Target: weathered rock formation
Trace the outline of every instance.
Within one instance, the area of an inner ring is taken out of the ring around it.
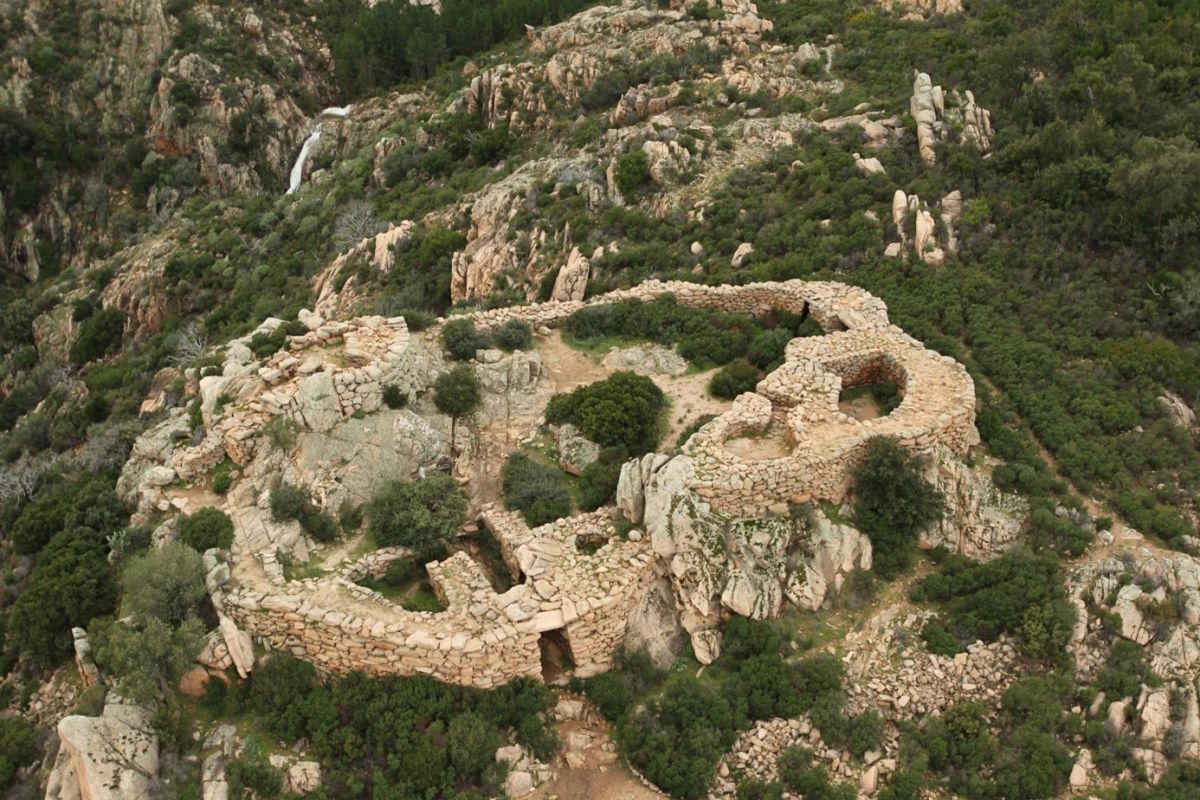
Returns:
[[[100,717],[66,716],[57,725],[60,749],[47,785],[46,800],[124,800],[151,796],[157,781],[159,761],[158,737],[151,722],[151,711],[110,693]]]
[[[948,106],[942,86],[934,85],[928,73],[916,72],[913,87],[913,94],[910,100],[910,113],[916,123],[918,146],[921,158],[928,165],[936,164],[936,147],[938,142],[947,139],[952,126],[961,128],[961,141],[972,143],[981,154],[990,152],[994,130],[989,111],[977,105],[973,93],[968,90],[964,95],[955,90],[951,94],[952,105]]]
[[[883,253],[889,257],[900,257],[906,245],[911,244],[913,252],[924,262],[931,265],[942,265],[948,253],[957,253],[958,241],[955,226],[962,212],[962,194],[956,189],[940,200],[940,232],[931,209],[916,195],[907,195],[902,189],[897,189],[892,200],[892,218],[899,241],[890,243]],[[939,231],[943,240],[939,244]]]
[[[584,298],[590,270],[590,260],[581,254],[576,246],[571,251],[565,264],[560,268],[555,280],[550,299],[554,301],[580,301]],[[602,250],[597,255],[602,254]]]

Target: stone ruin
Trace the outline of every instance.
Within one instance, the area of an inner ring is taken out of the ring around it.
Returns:
[[[864,290],[836,283],[795,281],[712,287],[689,283],[653,281],[588,300],[554,302],[476,312],[473,321],[485,329],[519,317],[540,330],[560,323],[582,306],[672,295],[683,306],[760,315],[776,309],[814,317],[827,335],[793,339],[782,365],[689,438],[677,454],[651,453],[622,467],[617,508],[637,529],[618,537],[611,507],[529,529],[518,516],[485,502],[478,510],[516,584],[498,592],[483,567],[464,551],[425,566],[442,612],[409,611],[355,582],[382,573],[407,551],[383,549],[318,577],[287,580],[277,552],[306,552],[302,534],[271,522],[266,498],[240,480],[224,501],[237,529],[229,554],[206,553],[210,588],[229,650],[245,651],[244,634],[336,673],[360,670],[379,675],[424,673],[454,683],[490,688],[521,676],[542,676],[547,651],[568,654],[580,676],[607,670],[649,605],[666,605],[676,632],[682,623],[701,662],[711,662],[720,652],[719,622],[730,612],[762,618],[779,614],[785,597],[802,608],[817,608],[851,571],[871,567],[870,542],[860,532],[829,519],[812,504],[845,500],[853,469],[873,436],[893,436],[910,450],[944,460],[963,455],[976,443],[974,384],[961,364],[928,350],[888,321],[885,304]],[[363,424],[365,412],[395,415],[391,444],[410,475],[430,467],[446,446],[434,432],[414,446],[422,422],[413,412],[382,409],[382,385],[395,384],[413,393],[429,387],[440,368],[435,328],[416,338],[400,318],[366,317],[331,323],[304,312],[305,334],[288,338],[287,348],[258,364],[241,341],[229,345],[222,374],[199,379],[205,434],[196,444],[188,444],[177,413],[139,439],[119,485],[142,519],[195,506],[177,487],[202,480],[226,456],[252,476],[288,469],[259,433],[272,417],[287,416],[303,431],[337,435],[338,425]],[[904,398],[887,416],[862,421],[838,410],[842,389],[894,381]],[[314,488],[314,500],[332,511],[346,491],[336,480]]]

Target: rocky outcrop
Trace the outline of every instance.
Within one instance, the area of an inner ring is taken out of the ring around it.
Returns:
[[[787,598],[799,608],[814,611],[820,609],[829,593],[838,594],[846,577],[857,570],[869,570],[872,565],[872,546],[867,536],[851,526],[833,522],[821,510],[815,510],[811,515],[806,536],[793,556],[785,587]]]
[[[929,166],[937,162],[936,145],[947,138],[953,127],[961,130],[960,140],[964,143],[971,143],[980,153],[989,154],[994,133],[990,112],[978,105],[972,92],[960,93],[957,89],[950,93],[951,104],[946,103],[947,98],[941,86],[934,85],[928,73],[916,72],[910,104],[910,113],[917,125],[918,148],[923,162]]]
[[[1070,569],[1067,574],[1069,591],[1083,614],[1072,647],[1082,671],[1097,670],[1103,662],[1105,650],[1102,634],[1104,624],[1099,611],[1115,614],[1119,622],[1119,635],[1146,648],[1154,671],[1164,678],[1191,681],[1200,676],[1200,598],[1200,560],[1191,555],[1153,551],[1143,548],[1118,552],[1118,556],[1085,562]]]
[[[663,375],[680,376],[688,369],[687,362],[675,349],[656,344],[647,344],[612,349],[603,357],[602,365],[613,370],[629,370],[645,376]]]
[[[963,9],[962,0],[877,0],[878,4],[887,11],[901,14],[903,19],[910,20],[928,19],[936,15],[950,15],[962,13]]]
[[[599,445],[585,437],[575,426],[568,424],[561,425],[556,434],[556,446],[559,464],[565,472],[575,475],[580,475],[586,467],[595,462],[599,455],[601,449]]]
[[[940,491],[945,501],[945,514],[933,527],[922,534],[922,546],[945,545],[950,551],[978,560],[991,560],[1023,539],[1029,516],[1029,502],[1017,493],[1002,491],[994,485],[991,474],[992,462],[981,452],[972,452],[973,465],[952,453],[939,448],[926,465],[926,479]]]
[[[137,797],[151,797],[157,784],[159,761],[158,737],[154,730],[149,709],[132,703],[110,692],[103,711],[99,717],[67,716],[58,723],[60,750],[47,784],[46,800],[124,800]]]
[[[1166,413],[1167,417],[1176,425],[1189,430],[1196,427],[1197,416],[1195,411],[1180,397],[1166,390],[1158,399],[1160,405]]]
[[[949,193],[940,201],[938,215],[942,224],[939,230],[932,209],[916,195],[909,195],[899,188],[892,197],[892,218],[899,241],[890,243],[884,251],[887,257],[900,257],[907,245],[911,244],[912,251],[925,263],[936,266],[944,263],[948,254],[957,253],[958,241],[955,226],[962,212],[962,197],[958,190]]]
[[[659,669],[669,669],[682,652],[684,632],[681,626],[670,581],[665,577],[659,577],[647,590],[641,602],[633,612],[627,626],[624,648],[627,653],[640,651],[645,653]]]
[[[578,247],[574,247],[571,251],[565,264],[560,268],[555,280],[550,299],[559,302],[583,300],[590,271],[590,260],[581,254]],[[594,257],[602,255],[602,247]]]
[[[936,143],[943,138],[944,95],[940,86],[934,86],[929,75],[925,73],[917,73],[913,85],[913,92],[910,102],[910,113],[917,125],[918,148],[922,159],[928,166],[936,163]]]

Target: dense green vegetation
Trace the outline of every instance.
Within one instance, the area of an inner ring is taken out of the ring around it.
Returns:
[[[271,491],[270,502],[272,517],[277,521],[297,521],[304,532],[318,542],[329,542],[334,540],[338,533],[338,524],[329,513],[323,510],[312,501],[310,494],[305,488],[282,482]]]
[[[545,717],[554,696],[543,684],[523,679],[487,693],[439,683],[427,677],[369,679],[358,673],[320,683],[312,666],[279,653],[257,666],[242,702],[266,731],[288,744],[307,739],[307,748],[322,764],[324,791],[331,797],[455,797],[472,798],[496,795],[505,773],[494,757],[497,748],[513,738],[545,758],[557,745],[553,734],[545,727]]]
[[[583,345],[608,340],[646,340],[677,348],[680,354],[690,362],[701,367],[724,365],[746,354],[753,344],[756,360],[769,365],[781,360],[784,347],[791,337],[784,339],[781,333],[764,337],[764,329],[789,331],[793,336],[819,334],[820,330],[811,319],[778,310],[760,321],[746,315],[680,306],[672,295],[664,295],[651,302],[632,300],[586,307],[572,314],[563,324],[563,330],[568,339]]]
[[[204,507],[189,515],[181,517],[179,521],[180,538],[183,543],[200,552],[213,548],[227,549],[231,546],[235,527],[228,515],[216,508]]]
[[[466,521],[467,507],[467,496],[451,476],[443,473],[433,473],[418,481],[393,481],[380,488],[368,502],[365,509],[368,532],[379,546],[401,546],[411,548],[420,556],[440,552],[462,524]]]
[[[353,1],[326,3],[326,23],[330,31],[339,82],[345,99],[355,99],[372,90],[387,89],[397,84],[430,78],[441,63],[487,49],[500,42],[523,35],[526,24],[539,25],[553,23],[587,6],[589,0],[442,0],[440,16],[427,6],[411,5],[404,0],[384,0],[367,9]]]
[[[520,511],[527,524],[534,527],[568,516],[571,510],[571,496],[562,471],[558,467],[539,462],[522,453],[515,453],[508,458],[502,472],[502,493],[507,509]]]
[[[759,720],[809,714],[829,745],[849,750],[856,757],[879,745],[883,735],[882,720],[875,711],[855,716],[845,714],[842,691],[843,667],[835,655],[814,655],[797,660],[784,658],[785,640],[772,623],[733,616],[723,629],[722,656],[698,678],[690,669],[669,674],[656,670],[643,655],[628,656],[621,669],[581,681],[581,688],[615,726],[617,741],[624,756],[645,775],[671,795],[686,800],[706,795],[716,762],[732,744],[738,732]],[[803,776],[799,766],[786,780],[788,787],[820,786],[828,783],[820,766]]]
[[[889,437],[874,437],[868,444],[865,456],[853,473],[854,516],[856,526],[871,539],[873,551],[873,569],[883,577],[888,578],[909,567],[915,559],[916,543],[921,531],[942,517],[943,499],[940,493],[923,478],[919,462],[895,440]]]
[[[546,408],[546,420],[551,424],[571,423],[577,426],[585,436],[603,447],[619,448],[629,457],[641,455],[653,449],[660,438],[662,417],[667,404],[665,395],[650,378],[626,371],[619,371],[604,379],[564,394],[555,394]]]
[[[909,592],[913,601],[932,601],[942,605],[942,621],[928,623],[923,635],[935,651],[953,652],[975,640],[993,641],[1002,634],[1013,635],[1031,657],[1050,663],[1061,663],[1067,658],[1066,649],[1075,620],[1075,611],[1068,601],[1058,561],[1052,554],[1036,554],[1019,547],[990,562],[979,563],[954,555],[945,555],[941,571],[923,579]]]

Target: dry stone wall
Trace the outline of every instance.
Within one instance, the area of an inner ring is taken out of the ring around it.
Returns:
[[[626,622],[654,575],[654,556],[644,543],[618,540],[607,511],[568,518],[531,530],[511,512],[489,509],[481,517],[500,544],[508,567],[526,580],[499,594],[479,564],[463,551],[427,566],[432,587],[446,609],[438,613],[408,611],[351,581],[383,571],[391,560],[409,555],[400,549],[371,555],[345,566],[337,575],[291,582],[284,580],[281,570],[267,569],[268,581],[257,580],[253,556],[234,556],[231,580],[214,594],[223,613],[276,649],[286,650],[330,672],[364,671],[372,675],[425,673],[445,682],[488,688],[522,677],[541,676],[541,633],[556,632],[567,644],[579,676],[608,670],[624,638]],[[607,540],[593,555],[580,552],[575,545],[579,540]]]
[[[716,287],[688,283],[652,281],[583,302],[574,300],[476,312],[474,322],[487,329],[516,317],[539,327],[558,324],[584,305],[673,296],[681,306],[758,315],[777,309],[812,316],[828,334],[792,340],[783,365],[694,435],[675,458],[653,453],[623,469],[617,504],[634,522],[646,521],[646,537],[616,538],[610,509],[565,519],[531,530],[514,514],[485,506],[481,519],[496,539],[518,585],[498,593],[480,564],[462,552],[426,567],[444,612],[410,612],[356,582],[380,574],[406,551],[378,551],[321,577],[288,581],[270,536],[257,535],[265,523],[265,496],[238,484],[227,499],[237,535],[228,562],[211,566],[208,583],[224,623],[333,672],[360,670],[373,674],[428,674],[446,682],[485,687],[541,673],[544,635],[567,649],[581,676],[609,668],[649,587],[667,572],[698,655],[710,661],[720,652],[712,627],[726,609],[756,617],[776,615],[785,598],[812,606],[848,570],[870,566],[870,552],[843,530],[831,538],[820,566],[786,575],[790,546],[804,530],[786,517],[790,503],[819,499],[841,501],[858,458],[872,436],[892,435],[914,451],[962,453],[976,442],[973,383],[960,364],[932,352],[888,322],[886,305],[866,291],[839,283],[792,281]],[[171,508],[171,484],[202,479],[223,458],[270,467],[278,452],[258,452],[264,424],[285,415],[303,431],[328,432],[359,412],[379,410],[383,384],[426,387],[437,368],[400,318],[363,317],[334,323],[302,311],[308,332],[288,338],[286,349],[262,362],[253,360],[245,339],[229,345],[221,375],[200,379],[206,435],[198,445],[180,444],[191,427],[176,415],[142,437],[122,478],[124,492],[139,499],[142,513]],[[901,386],[903,402],[888,416],[862,422],[837,410],[842,388],[887,380]],[[732,564],[727,537],[735,541],[737,564]],[[577,545],[604,543],[590,555]]]

